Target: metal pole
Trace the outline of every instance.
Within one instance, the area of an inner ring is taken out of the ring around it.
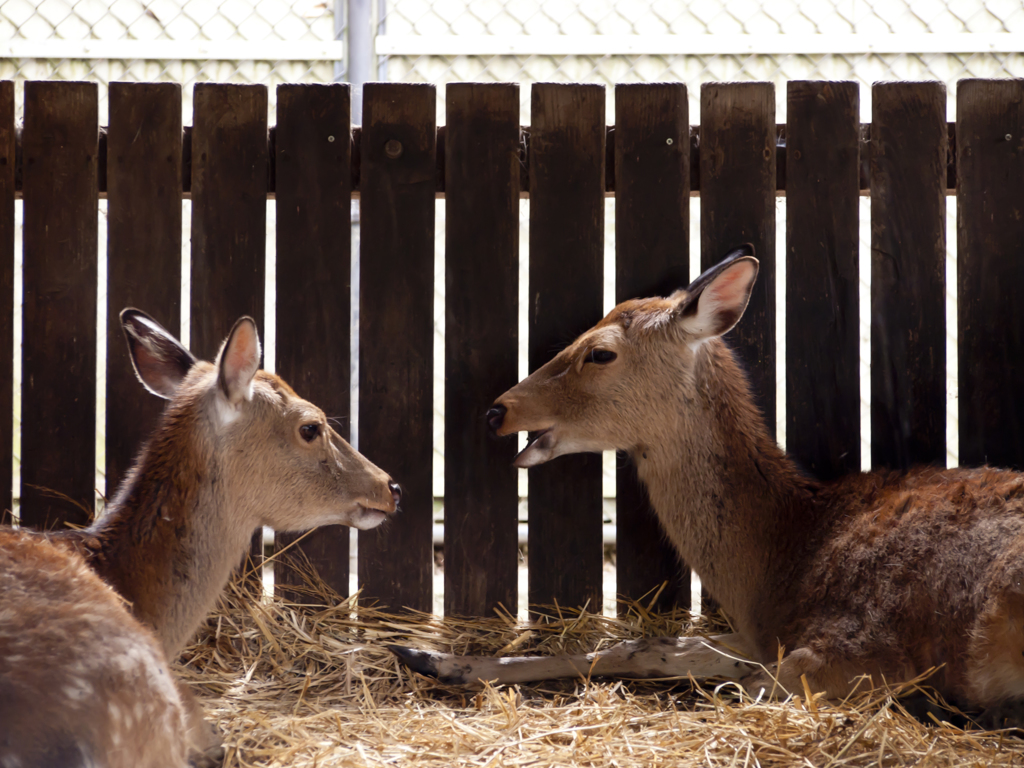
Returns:
[[[373,79],[373,65],[374,61],[372,17],[372,0],[348,0],[348,79],[352,86],[352,107],[353,123],[361,123],[362,113],[362,85]]]
[[[336,41],[344,41],[346,28],[346,7],[345,0],[335,0],[334,7],[334,33]],[[349,53],[346,45],[343,59],[335,62],[334,67],[334,82],[338,83],[346,81],[346,61],[349,57]]]

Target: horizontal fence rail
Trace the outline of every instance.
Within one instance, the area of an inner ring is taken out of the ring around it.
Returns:
[[[351,154],[349,165],[351,194],[358,197],[361,192],[362,127],[357,125],[350,128],[347,141]],[[700,155],[701,151],[701,126],[693,125],[688,128],[688,137],[680,140],[688,141],[690,149],[689,178],[690,194],[695,195],[701,191]],[[787,160],[788,124],[777,124],[775,132],[776,192],[787,191]],[[439,126],[436,130],[436,168],[434,176],[434,189],[438,197],[445,197],[447,177],[447,126]],[[183,126],[181,138],[181,191],[187,198],[192,192],[193,126]],[[530,193],[529,159],[532,133],[530,126],[520,126],[518,151],[520,196],[528,197]],[[606,126],[604,195],[613,195],[616,190],[616,126]],[[862,158],[858,170],[859,193],[870,192],[870,169],[866,150],[870,146],[872,123],[859,124],[859,142]],[[277,126],[270,126],[267,135],[267,194],[273,198],[277,188]],[[955,193],[957,176],[956,163],[956,122],[946,124],[948,135],[946,171],[946,194]],[[98,137],[98,192],[102,195],[108,194],[107,161],[109,127],[100,126]],[[17,131],[14,174],[16,196],[21,197],[23,187],[22,146],[22,131]],[[335,136],[333,140],[342,141],[342,137]]]
[[[859,88],[853,83],[791,82],[784,96],[766,83],[708,84],[702,89],[700,124],[691,127],[684,84],[617,85],[614,116],[606,116],[603,86],[563,84],[533,85],[531,126],[518,125],[518,85],[458,84],[447,88],[447,126],[436,127],[436,91],[430,85],[372,84],[364,92],[361,126],[353,129],[348,85],[286,85],[278,89],[278,126],[268,126],[264,86],[196,85],[194,126],[181,126],[181,89],[173,84],[112,84],[109,127],[98,128],[95,84],[31,81],[25,86],[24,126],[15,128],[15,87],[0,82],[0,397],[21,406],[21,522],[39,528],[84,523],[94,509],[97,295],[106,295],[106,474],[111,491],[161,409],[137,384],[121,346],[117,315],[123,306],[139,306],[173,329],[181,322],[181,280],[189,276],[190,346],[208,359],[239,314],[252,314],[263,327],[267,281],[276,281],[276,370],[347,428],[349,415],[359,414],[360,449],[405,486],[402,515],[388,527],[359,534],[358,582],[367,598],[392,608],[432,609],[433,531],[431,490],[434,284],[435,198],[445,195],[445,610],[452,614],[483,615],[517,604],[517,490],[512,443],[486,440],[482,414],[517,377],[519,197],[530,194],[528,344],[531,370],[601,316],[606,195],[615,195],[615,299],[663,293],[686,284],[692,260],[706,267],[741,241],[754,243],[762,263],[758,287],[744,321],[730,336],[775,430],[776,197],[785,192],[785,410],[788,447],[802,465],[826,479],[858,468],[860,438],[858,348],[858,205],[865,191],[871,203],[871,440],[874,465],[944,464],[946,195],[956,194],[961,455],[969,462],[1024,467],[1024,317],[1013,291],[1024,279],[1024,81],[968,80],[959,84],[956,123],[946,123],[944,86],[934,83],[887,83],[871,89],[873,123],[860,124]],[[575,607],[600,601],[602,540],[600,465],[594,456],[574,456],[529,471],[529,601]],[[633,599],[658,592],[657,608],[689,605],[689,578],[661,533],[634,475],[624,466],[618,476],[618,593]],[[324,529],[296,545],[339,593],[349,592],[348,530]],[[351,198],[360,196],[358,326],[351,328]],[[98,286],[97,192],[108,199],[107,284]],[[182,195],[191,197],[191,275],[181,269]],[[267,198],[276,205],[276,275],[266,273]],[[0,466],[13,465],[11,409],[0,409]],[[16,201],[23,198],[23,294],[16,295]],[[700,193],[700,254],[690,253],[690,195]],[[350,337],[359,342],[359,400],[350,401]],[[23,319],[21,352],[11,348],[18,311]],[[786,97],[788,122],[775,124],[776,99]],[[277,582],[288,589],[298,576],[280,568]],[[21,354],[21,390],[15,392],[14,355]],[[12,508],[11,483],[3,481],[1,504]]]

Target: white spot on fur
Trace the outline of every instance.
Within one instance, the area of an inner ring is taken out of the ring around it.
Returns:
[[[73,701],[81,701],[95,695],[95,690],[93,685],[87,680],[80,678],[71,678],[63,688],[63,692],[65,697]]]
[[[225,427],[231,424],[237,420],[241,414],[241,409],[231,403],[222,395],[219,393],[214,397],[213,414],[215,423],[220,427]]]

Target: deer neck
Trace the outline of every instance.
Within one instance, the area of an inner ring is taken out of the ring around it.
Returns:
[[[796,578],[791,568],[812,536],[814,483],[804,478],[768,434],[763,417],[753,401],[746,378],[730,350],[718,339],[706,343],[696,352],[694,384],[666,392],[665,413],[679,416],[659,419],[654,440],[635,451],[639,477],[646,486],[654,511],[685,562],[696,571],[704,586],[742,631],[772,654],[785,619],[782,613],[787,586]]]
[[[234,506],[215,446],[202,419],[186,413],[168,412],[154,437],[145,448],[105,514],[81,535],[89,561],[102,578],[131,603],[134,615],[155,630],[170,658],[174,659],[213,606],[249,544],[253,529]]]

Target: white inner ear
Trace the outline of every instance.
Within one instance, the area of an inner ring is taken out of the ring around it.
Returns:
[[[756,275],[756,267],[753,261],[743,260],[727,268],[710,283],[699,296],[696,313],[684,319],[684,326],[692,338],[691,343],[696,346],[710,338],[721,336],[732,328],[741,317],[749,299],[751,285]]]
[[[251,401],[253,393],[253,379],[258,369],[261,352],[259,338],[255,326],[252,322],[247,321],[238,324],[221,356],[220,366],[228,400],[232,405],[237,405],[244,401]]]

